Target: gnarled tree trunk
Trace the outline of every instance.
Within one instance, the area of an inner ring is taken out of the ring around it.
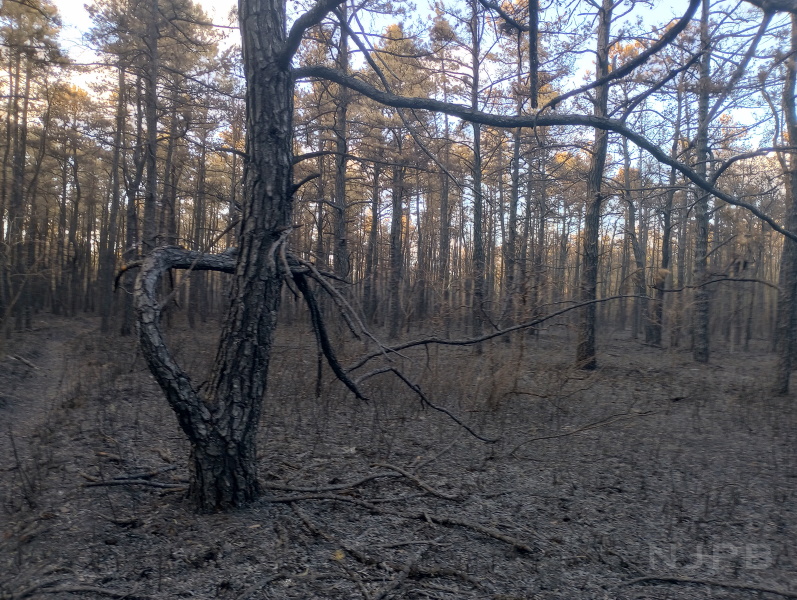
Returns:
[[[284,0],[243,0],[240,4],[240,19],[247,90],[247,137],[242,210],[238,250],[233,270],[233,254],[211,256],[168,247],[155,250],[144,262],[136,286],[137,309],[142,347],[151,369],[163,390],[192,446],[190,496],[200,510],[209,511],[241,506],[255,499],[259,492],[256,456],[256,438],[282,287],[281,248],[291,227],[293,79],[290,72],[291,42],[285,32],[286,17]],[[201,395],[174,360],[163,341],[159,326],[160,309],[155,294],[158,276],[170,267],[234,271],[230,302],[209,384]]]

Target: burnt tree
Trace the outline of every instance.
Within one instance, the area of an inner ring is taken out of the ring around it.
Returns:
[[[285,0],[241,0],[239,10],[246,88],[246,117],[247,135],[243,186],[237,250],[211,256],[174,247],[156,248],[143,260],[136,284],[135,297],[141,343],[145,357],[191,444],[191,481],[188,494],[201,511],[221,510],[243,505],[255,499],[260,491],[257,474],[256,439],[284,278],[292,278],[310,306],[317,332],[319,313],[307,291],[302,270],[309,267],[292,258],[285,245],[293,225],[292,200],[296,187],[292,180],[293,105],[294,81],[300,78],[324,78],[390,107],[442,112],[472,123],[506,128],[572,125],[620,134],[709,193],[726,202],[746,209],[794,241],[797,237],[759,209],[716,188],[699,173],[669,155],[657,145],[623,123],[600,113],[587,115],[541,112],[532,116],[491,114],[466,106],[426,98],[398,96],[338,70],[316,65],[291,69],[291,62],[306,30],[319,23],[341,0],[320,0],[288,29]],[[177,364],[164,341],[160,327],[159,277],[170,268],[228,271],[232,277],[230,302],[209,383],[200,390]],[[630,73],[676,37],[686,27],[700,0],[690,0],[689,11],[654,44],[636,59],[590,84],[599,91],[610,80]],[[360,397],[344,372],[332,366],[336,375]],[[582,356],[587,367],[594,358],[594,350]],[[603,15],[608,27],[609,3],[603,2]],[[487,339],[514,329],[509,329],[478,339]]]

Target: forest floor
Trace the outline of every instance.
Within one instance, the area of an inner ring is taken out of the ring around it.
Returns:
[[[229,514],[196,515],[182,497],[187,479],[187,445],[132,339],[100,335],[96,319],[39,316],[33,330],[3,342],[0,367],[0,599],[30,598],[411,599],[597,599],[797,598],[797,401],[767,392],[773,357],[762,351],[739,353],[714,352],[710,366],[695,365],[685,350],[658,350],[609,332],[600,336],[600,369],[587,373],[571,368],[573,343],[562,334],[519,335],[475,349],[430,347],[407,351],[403,367],[431,399],[494,443],[479,441],[443,413],[426,408],[397,379],[373,378],[365,388],[372,402],[359,402],[325,371],[318,382],[316,348],[307,327],[281,327],[262,424],[261,475],[267,493],[255,505]],[[214,325],[195,330],[174,326],[169,335],[181,361],[201,380],[214,351]]]

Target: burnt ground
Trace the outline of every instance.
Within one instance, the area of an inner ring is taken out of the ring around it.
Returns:
[[[184,499],[188,448],[132,340],[99,335],[94,318],[63,319],[41,316],[33,331],[4,342],[0,363],[0,598],[417,599],[737,599],[797,598],[797,402],[767,393],[772,357],[764,352],[714,354],[711,366],[697,366],[683,350],[661,351],[607,332],[601,336],[600,369],[586,373],[571,368],[572,342],[550,332],[484,345],[481,355],[474,348],[432,348],[407,351],[404,369],[435,402],[496,443],[480,442],[440,412],[425,408],[398,380],[380,375],[365,386],[372,402],[358,402],[325,372],[317,383],[317,357],[311,335],[302,327],[282,327],[262,424],[262,479],[267,489],[263,499],[247,509],[226,514],[196,515]],[[200,332],[175,327],[170,335],[181,359],[201,379],[215,344],[208,324]]]

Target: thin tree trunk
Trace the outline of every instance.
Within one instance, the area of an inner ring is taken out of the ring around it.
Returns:
[[[694,282],[696,286],[693,307],[693,357],[696,362],[705,363],[709,361],[710,352],[709,345],[709,318],[710,314],[709,295],[710,291],[708,286],[704,285],[707,277],[707,264],[709,223],[708,204],[710,195],[699,189],[695,210],[696,233],[694,263]],[[700,61],[700,73],[698,85],[698,128],[695,147],[696,155],[695,171],[705,179],[708,169],[708,121],[711,53],[708,22],[710,0],[703,1],[700,30],[703,54]]]
[[[365,259],[364,288],[364,310],[367,321],[372,324],[376,310],[376,297],[378,250],[379,205],[380,193],[379,181],[381,170],[381,166],[375,163],[371,196],[371,211]]]
[[[484,206],[482,180],[481,125],[473,123],[472,127],[473,131],[473,157],[472,174],[474,203],[473,222],[473,282],[472,335],[477,336],[482,335],[485,306],[485,252],[483,234]],[[480,81],[479,77],[481,32],[478,0],[471,0],[471,6],[472,14],[470,23],[471,39],[471,87],[470,91],[471,107],[477,111],[479,107]]]
[[[797,330],[797,243],[784,237],[779,279],[779,289],[777,309],[777,327],[776,334],[778,358],[775,373],[773,389],[776,393],[784,394],[788,393],[790,376],[795,363],[795,356],[797,352],[797,341],[795,337]],[[797,91],[797,15],[792,15],[791,24],[791,54],[787,61],[782,104],[789,140],[797,140],[797,103],[794,96]],[[797,231],[797,156],[790,154],[783,164],[788,164],[788,168],[784,174],[786,182],[787,202],[787,220],[786,227],[791,231]]]
[[[102,247],[100,251],[100,271],[99,276],[101,328],[101,332],[108,332],[110,328],[110,320],[113,296],[112,288],[114,273],[116,269],[116,250],[118,231],[118,222],[121,199],[121,189],[119,177],[121,152],[121,148],[123,140],[122,133],[125,123],[126,114],[125,97],[125,71],[121,64],[118,68],[118,94],[115,124],[114,143],[111,166],[111,202],[106,235],[102,237]]]
[[[396,165],[394,169],[392,191],[392,212],[389,255],[390,271],[390,302],[389,335],[390,339],[397,339],[401,323],[401,306],[403,270],[402,229],[404,182],[405,169],[403,165]]]
[[[149,12],[146,33],[143,41],[147,48],[147,60],[145,86],[145,106],[147,133],[146,152],[146,172],[144,206],[143,233],[143,250],[146,255],[156,246],[157,240],[156,215],[157,205],[157,185],[158,181],[157,170],[158,124],[158,92],[157,87],[159,70],[158,27],[159,11],[158,0],[149,0]]]
[[[335,274],[342,279],[348,277],[351,269],[348,242],[346,184],[348,142],[347,123],[347,118],[349,99],[349,90],[343,86],[338,86],[336,111],[333,132],[335,140],[335,174],[334,193],[332,201],[333,208],[332,215],[334,235],[333,260],[333,266]],[[348,74],[349,64],[348,33],[344,26],[339,33],[340,37],[338,51],[338,67],[343,73]],[[347,16],[347,3],[345,2],[339,6],[344,21]]]
[[[587,179],[587,192],[584,228],[584,243],[583,266],[580,285],[580,302],[590,302],[597,299],[597,288],[599,253],[599,237],[601,218],[602,197],[601,188],[608,147],[608,132],[595,129],[595,139]],[[584,369],[593,369],[597,367],[596,350],[596,307],[594,303],[584,307],[581,311],[576,359],[577,366]],[[609,41],[613,4],[612,0],[602,0],[599,16],[597,52],[596,78],[600,79],[609,74]],[[604,84],[595,89],[594,115],[598,117],[606,117],[608,110],[608,86]]]

